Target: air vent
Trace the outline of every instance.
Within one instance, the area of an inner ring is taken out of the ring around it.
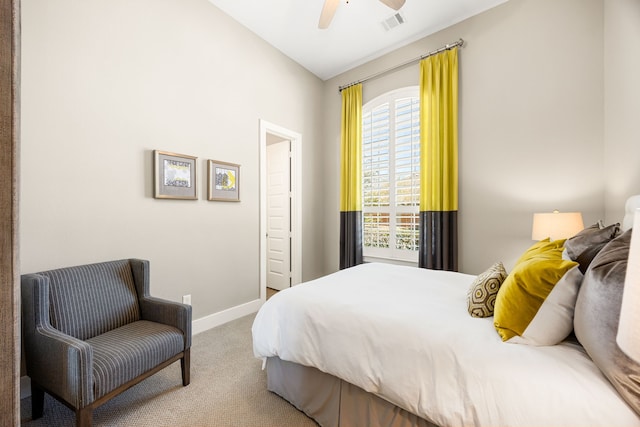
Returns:
[[[385,30],[388,31],[406,22],[404,16],[402,16],[400,12],[395,13],[395,14],[383,21],[381,23]]]

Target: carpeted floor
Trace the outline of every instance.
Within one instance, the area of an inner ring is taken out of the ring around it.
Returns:
[[[318,427],[315,422],[284,400],[266,389],[266,373],[261,370],[261,361],[253,357],[251,337],[251,326],[255,315],[250,315],[194,336],[191,353],[191,384],[182,388],[179,361],[121,394],[94,411],[94,426],[173,426],[230,427],[273,426]],[[72,411],[47,395],[45,399],[45,409],[43,418],[31,421],[31,400],[27,398],[21,401],[22,426],[32,427],[43,426],[75,426],[75,417]]]

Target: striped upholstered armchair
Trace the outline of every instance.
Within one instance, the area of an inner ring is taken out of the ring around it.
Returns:
[[[126,259],[22,275],[21,281],[23,320],[23,336],[27,374],[31,378],[33,419],[42,417],[45,391],[76,411],[76,426],[91,426],[94,409],[118,394],[176,361],[181,360],[182,382],[185,387],[190,381],[191,312],[190,306],[151,297],[149,291],[149,261]]]

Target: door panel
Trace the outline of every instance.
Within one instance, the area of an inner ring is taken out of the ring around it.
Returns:
[[[283,141],[267,146],[267,282],[267,286],[274,289],[281,290],[289,287],[291,274],[290,257],[290,178],[289,141]]]

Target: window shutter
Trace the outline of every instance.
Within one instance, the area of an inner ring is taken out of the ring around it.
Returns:
[[[417,261],[418,242],[420,165],[420,146],[419,107],[418,88],[414,87],[407,90],[392,91],[366,104],[363,109],[363,145],[362,149],[363,163],[363,249],[365,257],[391,258]]]

